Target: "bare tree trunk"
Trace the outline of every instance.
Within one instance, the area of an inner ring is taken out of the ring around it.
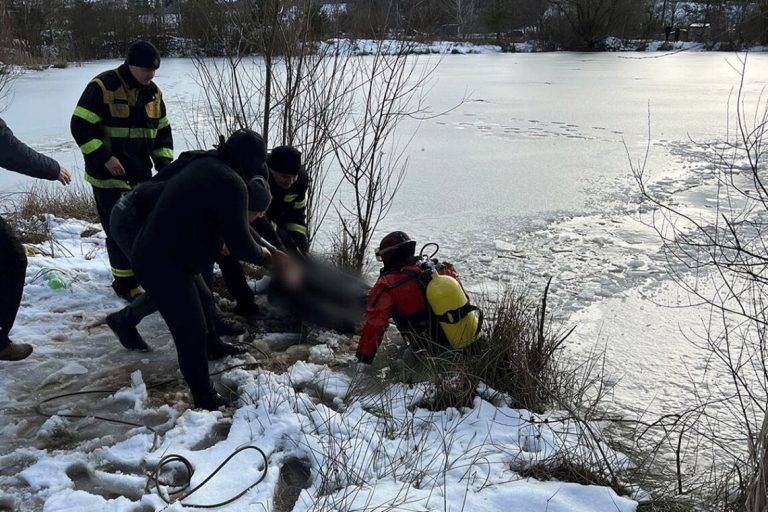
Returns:
[[[12,83],[18,74],[16,68],[6,62],[5,53],[10,53],[13,45],[13,34],[11,30],[12,26],[8,9],[8,0],[0,0],[0,113],[7,107],[7,101],[10,96]]]
[[[768,410],[767,410],[761,431],[757,440],[755,458],[758,466],[755,478],[750,487],[748,493],[746,507],[746,512],[768,512]]]
[[[272,55],[265,55],[265,65],[266,69],[265,82],[264,102],[263,121],[262,136],[267,146],[269,145],[270,115],[271,109],[272,90],[273,68]]]

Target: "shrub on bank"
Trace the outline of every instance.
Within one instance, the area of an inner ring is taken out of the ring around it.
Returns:
[[[37,185],[20,194],[6,195],[7,199],[2,202],[10,206],[4,214],[7,221],[13,225],[22,243],[35,244],[50,241],[50,233],[47,225],[46,214],[65,219],[71,218],[93,223],[99,222],[93,195],[88,187],[74,183],[66,188],[43,185]]]

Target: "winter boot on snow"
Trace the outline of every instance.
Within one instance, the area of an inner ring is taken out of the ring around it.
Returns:
[[[4,348],[0,353],[0,361],[20,361],[32,354],[33,350],[32,346],[26,344],[14,343],[12,342]]]
[[[229,404],[220,394],[213,389],[211,389],[206,393],[197,396],[193,395],[193,402],[195,408],[213,411],[218,410],[219,408],[228,406]]]
[[[240,355],[247,352],[247,349],[241,346],[225,342],[219,338],[217,334],[209,334],[207,344],[207,356],[209,361],[215,361],[228,356]]]
[[[234,308],[233,307],[233,312],[238,315],[246,318],[258,315],[259,313],[259,308],[253,301],[242,303],[238,302]]]
[[[106,323],[115,334],[120,342],[126,349],[136,351],[149,351],[151,350],[139,333],[135,326],[127,324],[122,319],[119,311],[106,316]]]
[[[217,313],[214,322],[214,327],[217,334],[225,336],[238,336],[245,333],[245,328],[237,322]]]

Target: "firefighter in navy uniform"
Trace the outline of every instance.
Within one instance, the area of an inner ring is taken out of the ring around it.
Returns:
[[[268,179],[272,200],[265,216],[253,222],[252,226],[263,239],[280,251],[290,254],[304,256],[309,252],[309,243],[306,216],[306,201],[309,184],[309,177],[302,165],[301,152],[292,146],[279,146],[272,149],[266,159],[266,166],[259,174]],[[217,260],[228,289],[237,303],[233,311],[239,315],[248,317],[258,315],[258,308],[254,301],[254,292],[250,289],[241,265],[236,259],[230,256],[222,256]]]
[[[102,73],[90,81],[78,102],[71,120],[71,132],[85,158],[85,180],[92,185],[98,213],[107,238],[106,243],[114,280],[112,285],[118,296],[130,301],[141,292],[128,259],[111,237],[109,222],[111,211],[124,192],[151,178],[153,165],[159,171],[173,160],[173,142],[171,129],[161,92],[152,80],[160,64],[160,54],[150,42],[138,41],[130,46],[125,63],[115,69]]]
[[[258,230],[264,238],[281,250],[291,253],[306,254],[309,250],[309,243],[306,216],[306,204],[309,185],[309,177],[302,165],[300,151],[290,146],[279,146],[272,149],[267,158],[267,166],[269,170],[269,181],[271,193],[273,199],[266,216],[267,221],[258,226]]]

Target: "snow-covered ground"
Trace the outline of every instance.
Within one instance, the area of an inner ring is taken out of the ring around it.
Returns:
[[[331,55],[337,53],[363,56],[381,53],[387,55],[403,53],[416,54],[457,54],[461,55],[478,54],[489,54],[505,52],[524,53],[532,53],[545,50],[547,46],[534,41],[508,43],[503,46],[491,44],[479,44],[468,42],[444,41],[421,42],[396,40],[344,39],[331,39],[317,43],[318,53]],[[696,42],[670,42],[666,43],[662,40],[645,41],[635,40],[624,40],[614,37],[607,37],[600,46],[604,51],[623,52],[696,52],[720,50],[722,44],[718,43],[711,46]],[[748,49],[753,52],[768,51],[768,47],[755,46]]]
[[[548,464],[563,454],[590,464],[598,456],[582,441],[584,433],[556,413],[543,416],[510,408],[497,398],[477,398],[470,409],[433,412],[419,406],[428,391],[424,386],[369,386],[379,378],[374,374],[355,374],[346,367],[350,356],[341,349],[347,341],[326,333],[308,353],[310,362],[299,360],[282,372],[269,370],[267,363],[224,371],[218,385],[239,395],[235,410],[231,413],[190,411],[180,382],[159,389],[151,384],[179,375],[170,334],[156,314],[140,327],[154,351],[143,354],[125,352],[101,322],[105,313],[121,306],[111,294],[103,234],[84,222],[48,218],[56,244],[33,245],[22,309],[13,335],[35,346],[35,354],[25,361],[3,365],[0,389],[0,505],[18,511],[119,512],[166,510],[166,505],[147,477],[166,454],[183,454],[194,466],[193,486],[201,482],[230,454],[243,445],[255,445],[266,453],[267,468],[255,451],[242,452],[198,492],[167,510],[196,510],[182,503],[205,504],[223,501],[248,487],[266,471],[264,480],[222,511],[272,510],[285,461],[303,460],[311,475],[292,510],[462,510],[495,511],[504,508],[531,511],[634,511],[637,503],[604,487],[552,481],[543,483],[518,473],[537,464]],[[257,334],[252,355],[211,364],[214,371],[261,359],[278,335]],[[34,414],[34,404],[45,397],[78,390],[107,388],[114,392],[63,399],[42,405],[49,418]],[[158,437],[146,429],[105,423],[95,419],[68,419],[54,414],[95,414],[152,426]],[[52,291],[44,276],[56,271],[69,287]],[[179,476],[179,464],[160,474],[162,482]],[[605,447],[618,468],[630,462]]]

